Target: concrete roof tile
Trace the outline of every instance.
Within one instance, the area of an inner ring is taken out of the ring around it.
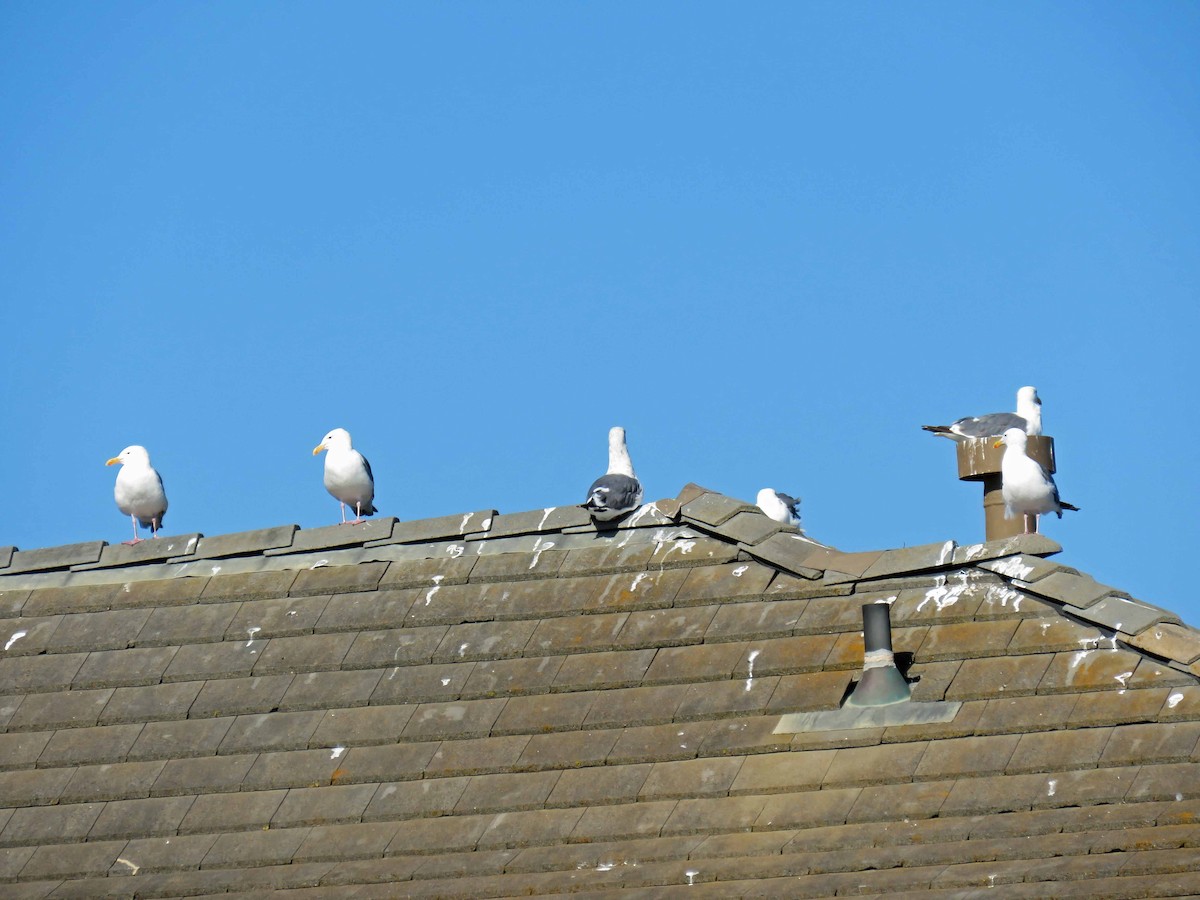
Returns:
[[[530,643],[536,624],[529,621],[466,622],[449,627],[442,641],[433,653],[433,662],[438,663],[505,659],[520,655]]]
[[[113,694],[113,689],[72,691],[56,694],[52,703],[41,702],[46,698],[32,694],[34,700],[23,702],[5,726],[10,730],[52,730],[58,728],[83,727],[97,724],[103,710]]]
[[[28,657],[13,657],[0,659],[0,694],[20,694],[28,692],[41,692],[67,689],[87,657],[88,653],[68,653]]]
[[[308,597],[283,597],[252,599],[241,604],[226,631],[224,640],[241,643],[251,640],[261,642],[270,638],[312,633],[333,598],[328,595],[317,595]]]
[[[44,845],[39,847],[21,871],[21,879],[26,880],[61,878],[68,875],[75,877],[99,876],[106,874],[126,845],[125,840],[92,842],[68,845]]]
[[[275,571],[258,571],[236,574],[214,575],[208,578],[201,596],[202,602],[212,602],[225,599],[234,599],[246,602],[270,598],[286,597],[297,574],[297,570],[277,570]]]
[[[165,761],[150,761],[84,766],[75,768],[71,777],[59,796],[58,803],[89,803],[148,797],[153,785],[165,765]]]
[[[1183,625],[1167,622],[1163,622],[1156,627],[1143,629],[1126,640],[1130,645],[1160,657],[1173,660],[1188,665],[1200,659],[1200,633]]]
[[[334,632],[320,634],[270,638],[259,650],[253,669],[254,675],[266,675],[284,673],[325,671],[338,668],[357,636],[353,633]]]
[[[1068,604],[1064,606],[1066,612],[1115,631],[1119,631],[1129,635],[1134,635],[1158,623],[1180,623],[1178,617],[1167,611],[1142,602],[1117,596],[1109,595],[1085,608],[1081,608]]]
[[[153,647],[122,650],[107,650],[90,653],[72,680],[72,689],[84,689],[144,685],[158,683],[178,650],[176,647]]]
[[[106,610],[113,606],[116,599],[123,591],[123,586],[119,584],[97,585],[78,584],[66,586],[44,587],[30,593],[20,607],[20,611],[23,616],[32,617],[74,613],[95,610]],[[17,591],[18,596],[24,592]]]
[[[109,801],[105,806],[86,837],[89,841],[127,839],[134,837],[147,837],[171,835],[175,834],[184,816],[192,804],[194,797],[179,796]]]
[[[132,545],[124,544],[104,545],[97,561],[88,563],[77,563],[71,566],[72,571],[79,571],[137,565],[149,562],[161,562],[171,558],[189,555],[194,552],[202,536],[199,532],[169,536],[161,536]]]
[[[489,531],[496,514],[496,510],[480,510],[471,512],[455,514],[417,521],[397,521],[390,537],[376,543],[420,543],[440,539],[462,537],[468,534]]]
[[[589,692],[589,700],[582,723],[588,727],[632,727],[662,723],[673,718],[691,687],[685,684],[635,687],[617,691]]]
[[[229,534],[203,537],[192,553],[182,554],[177,557],[180,561],[202,559],[216,559],[260,553],[266,550],[291,546],[295,533],[299,530],[299,526],[293,524]]]
[[[23,551],[18,550],[12,553],[9,563],[2,573],[6,576],[23,573],[62,569],[77,565],[97,562],[100,558],[102,551],[107,545],[105,541],[92,541],[67,545]]]
[[[359,524],[341,523],[315,528],[299,529],[293,534],[290,544],[264,550],[264,556],[270,556],[291,553],[304,553],[323,550],[329,550],[362,545],[371,542],[390,539],[395,525],[398,520],[394,517],[383,517],[364,520]]]
[[[755,545],[774,534],[781,532],[796,533],[795,529],[784,525],[769,518],[757,510],[739,512],[719,526],[720,534],[745,545]]]
[[[384,674],[382,670],[334,671],[301,673],[296,676],[280,701],[278,709],[282,711],[315,709],[324,711],[335,708],[340,704],[348,707],[366,705],[374,695]]]
[[[6,807],[37,806],[47,805],[56,801],[68,783],[74,770],[67,768],[20,770],[0,772],[0,800]]]
[[[12,732],[0,734],[0,769],[23,769],[32,767],[50,739],[51,732]]]
[[[293,597],[346,593],[375,590],[389,565],[385,562],[369,562],[356,565],[340,565],[322,566],[301,570],[297,575],[289,591],[289,595]]]
[[[197,718],[210,717],[221,717],[255,712],[262,708],[271,709],[277,706],[294,678],[291,674],[209,680],[201,690],[189,711],[189,715]]]
[[[481,852],[492,848],[511,848],[516,849],[560,839],[562,835],[569,834],[575,829],[582,814],[582,810],[555,809],[518,812],[494,816],[478,839],[477,846]],[[432,871],[433,860],[420,872]]]
[[[744,549],[753,557],[766,563],[783,568],[789,572],[809,580],[820,579],[824,574],[823,563],[827,560],[830,549],[823,546],[802,535],[784,531],[774,534],[753,545],[745,545]]]
[[[621,733],[614,730],[592,730],[570,731],[532,735],[514,765],[518,769],[528,770],[555,769],[564,770],[581,766],[601,766]]]
[[[126,756],[131,760],[168,759],[172,757],[212,755],[232,723],[233,717],[210,719],[154,722],[146,723]]]

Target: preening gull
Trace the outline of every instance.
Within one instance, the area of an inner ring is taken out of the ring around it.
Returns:
[[[1051,475],[1036,461],[1027,455],[1027,434],[1019,428],[1010,428],[994,443],[994,447],[1005,446],[1001,464],[1002,488],[1006,519],[1019,515],[1036,517],[1052,511],[1061,519],[1063,509],[1078,511],[1078,507],[1060,500],[1058,489]],[[1028,519],[1025,527],[1028,533]]]
[[[139,444],[127,447],[117,456],[107,460],[106,465],[122,465],[115,482],[114,495],[117,506],[121,512],[131,517],[133,528],[133,540],[124,543],[132,545],[140,542],[138,526],[152,529],[152,537],[157,537],[157,530],[161,527],[168,504],[161,477],[151,465],[148,450]]]
[[[638,508],[642,502],[643,488],[634,471],[626,443],[625,429],[621,427],[612,427],[609,433],[609,464],[607,473],[594,481],[590,487],[588,500],[582,505],[596,521],[609,521]]]
[[[342,523],[346,525],[346,504],[355,509],[356,519],[348,524],[360,524],[363,516],[371,516],[378,511],[373,505],[374,487],[373,474],[369,463],[364,456],[352,447],[350,434],[343,428],[335,428],[326,435],[313,451],[314,456],[326,450],[324,469],[324,485],[331,495],[338,500],[341,508]]]
[[[772,488],[763,488],[758,492],[756,502],[758,507],[770,518],[781,523],[801,528],[801,521],[799,511],[800,499],[776,491]]]
[[[1030,435],[1042,434],[1041,403],[1035,387],[1025,386],[1017,391],[1017,413],[993,413],[975,417],[964,417],[946,426],[923,425],[923,429],[958,442],[975,438],[997,437],[1010,428],[1018,428]]]

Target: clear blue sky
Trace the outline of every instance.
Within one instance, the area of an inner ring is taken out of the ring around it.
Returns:
[[[331,427],[345,426],[374,465],[380,511],[409,520],[491,507],[510,512],[579,502],[606,462],[606,429],[623,423],[649,499],[674,495],[689,480],[749,500],[765,484],[801,495],[808,532],[846,551],[982,538],[979,487],[956,481],[953,447],[918,426],[1011,407],[1019,385],[1037,385],[1058,450],[1061,494],[1084,510],[1043,527],[1066,550],[1058,559],[1200,624],[1193,563],[1198,545],[1196,402],[1200,225],[1200,5],[1180,3],[11,3],[0,5],[0,281],[4,304],[0,369],[7,450],[1,484],[0,545],[35,547],[128,536],[104,461],[132,442],[147,445],[171,498],[165,532],[214,534],[283,524],[328,525],[338,518],[311,450]]]

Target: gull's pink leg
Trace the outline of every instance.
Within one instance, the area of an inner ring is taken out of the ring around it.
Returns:
[[[341,524],[347,524],[345,509],[345,503],[339,501],[341,512]]]
[[[123,544],[131,546],[141,542],[142,540],[138,535],[138,529],[136,515],[131,515],[131,521],[133,529],[133,539],[127,542],[123,542]]]

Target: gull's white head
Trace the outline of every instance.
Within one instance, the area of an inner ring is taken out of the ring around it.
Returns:
[[[352,448],[351,439],[349,432],[341,428],[335,428],[327,434],[312,452],[316,455],[323,451],[330,450],[347,450]]]
[[[1018,428],[1008,428],[999,439],[995,441],[993,447],[999,447],[1003,445],[1016,448],[1020,451],[1024,452],[1027,442],[1027,436],[1025,432]]]
[[[767,488],[759,489],[756,499],[756,504],[761,508],[766,505],[779,502],[776,492],[773,488]]]
[[[632,477],[636,477],[632,464],[626,441],[626,433],[624,427],[614,426],[609,430],[609,474],[622,474]]]
[[[1026,433],[1030,435],[1040,435],[1042,431],[1041,401],[1034,386],[1024,386],[1017,391],[1017,405],[1016,412],[1026,420]]]
[[[148,452],[145,447],[138,445],[130,445],[123,450],[115,457],[111,458],[106,461],[106,465],[122,464],[120,465],[133,464],[150,466],[150,458]]]

